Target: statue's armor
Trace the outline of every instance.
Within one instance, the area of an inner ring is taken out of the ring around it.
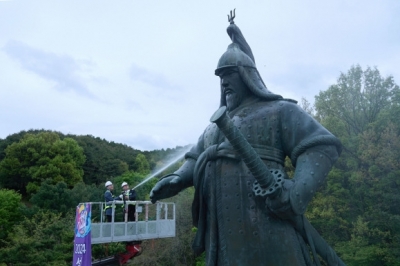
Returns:
[[[308,203],[340,154],[341,144],[335,137],[293,102],[269,91],[259,75],[251,49],[238,27],[234,24],[232,15],[227,30],[232,42],[219,60],[215,74],[223,75],[225,69],[230,68],[237,71],[247,89],[253,94],[237,108],[229,113],[230,118],[269,169],[278,169],[284,172],[284,162],[286,157],[290,158],[293,165],[298,164],[293,180],[287,180],[285,186],[291,184],[274,199],[254,195],[253,188],[255,178],[244,162],[234,150],[216,124],[209,125],[199,139],[198,143],[186,156],[186,163],[173,174],[179,176],[181,189],[194,185],[196,190],[192,210],[194,224],[198,229],[193,244],[194,252],[198,255],[206,251],[206,265],[264,265],[279,266],[314,265],[310,257],[310,252],[303,238],[305,234],[313,254],[317,256],[309,234],[297,224],[292,224],[295,218],[301,218]],[[334,252],[325,244],[322,251],[329,261]],[[220,106],[227,106],[226,97],[222,81]],[[328,265],[339,265],[335,262]]]
[[[265,198],[256,197],[253,192],[253,184],[255,179],[241,159],[233,151],[224,153],[214,160],[208,160],[202,173],[203,182],[192,181],[196,189],[201,191],[201,199],[206,210],[204,215],[205,227],[197,233],[203,235],[206,253],[206,259],[207,265],[310,265],[309,253],[305,245],[304,241],[289,222],[279,218],[268,209]],[[284,172],[284,161],[286,156],[292,159],[294,166],[298,157],[303,150],[320,145],[331,145],[337,142],[336,138],[295,104],[284,100],[270,101],[257,100],[256,102],[238,108],[229,114],[234,124],[238,128],[265,163],[269,169],[279,169]],[[200,154],[213,145],[226,146],[227,140],[214,123],[206,128],[197,145],[191,152]],[[195,197],[195,201],[201,200]],[[301,201],[301,196],[297,199]]]

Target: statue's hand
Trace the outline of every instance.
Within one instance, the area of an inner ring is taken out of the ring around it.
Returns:
[[[150,193],[150,198],[153,204],[157,201],[162,199],[171,197],[175,195],[180,191],[182,190],[183,184],[182,179],[177,175],[172,174],[160,180],[153,188]]]
[[[295,216],[296,216],[291,207],[290,200],[290,192],[294,183],[292,180],[285,180],[284,184],[283,182],[282,190],[280,194],[274,198],[267,198],[266,203],[269,209],[275,214],[282,219],[289,219]]]

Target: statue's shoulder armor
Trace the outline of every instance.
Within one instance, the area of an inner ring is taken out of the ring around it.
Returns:
[[[218,139],[218,128],[216,124],[214,123],[212,123],[208,125],[203,134],[204,149],[205,149],[210,146],[217,143]]]
[[[284,98],[282,99],[274,100],[273,103],[278,105],[281,106],[298,106],[297,101],[292,99]]]
[[[276,100],[259,102],[261,103],[258,107],[258,109],[266,109],[271,108],[276,110],[277,111],[282,109],[282,108],[286,109],[292,107],[298,109],[296,108],[301,108],[297,105],[297,101],[292,99],[278,99]]]
[[[296,104],[299,102],[293,99],[285,98],[284,98],[282,99],[281,100],[281,101],[285,101]]]
[[[274,102],[274,103],[278,110],[283,111],[281,112],[285,113],[289,111],[301,111],[302,108],[298,105],[296,100],[290,99],[280,99],[275,101]]]

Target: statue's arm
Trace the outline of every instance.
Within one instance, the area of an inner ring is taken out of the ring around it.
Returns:
[[[297,158],[295,173],[293,178],[285,181],[282,191],[276,198],[267,200],[268,207],[276,214],[282,218],[288,218],[295,215],[302,215],[306,210],[308,204],[311,200],[320,186],[324,183],[327,176],[333,165],[338,158],[338,154],[336,146],[330,145],[320,145],[309,148]]]
[[[338,158],[338,154],[336,146],[330,145],[321,145],[310,148],[298,157],[295,172],[293,179],[293,185],[290,191],[290,205],[295,214],[299,215],[304,213],[308,204],[311,200],[319,187],[324,183],[329,172]]]
[[[297,106],[292,104],[287,104],[288,109],[282,110],[283,118],[283,126],[291,130],[283,131],[283,146],[285,154],[289,155],[295,168],[295,173],[293,178],[285,181],[282,192],[279,196],[274,199],[268,199],[267,202],[270,209],[279,216],[284,217],[303,214],[308,204],[311,200],[320,186],[324,183],[327,176],[333,165],[337,160],[341,150],[341,145],[339,140],[310,116]]]
[[[181,186],[182,186],[181,190],[182,190],[188,187],[193,186],[193,172],[196,162],[197,161],[193,158],[186,158],[186,160],[182,166],[176,171],[171,175],[178,176],[181,181]]]

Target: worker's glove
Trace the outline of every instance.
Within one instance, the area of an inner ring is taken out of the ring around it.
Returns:
[[[293,186],[294,181],[290,180],[285,180],[284,184],[283,182],[281,193],[277,195],[277,196],[271,199],[272,198],[267,198],[266,203],[269,209],[276,215],[280,218],[283,219],[287,219],[291,218],[295,216],[295,214],[292,209],[290,202],[290,192]]]
[[[119,196],[119,197],[122,201],[123,199],[123,194],[122,194],[120,195]]]
[[[180,191],[181,191],[183,187],[183,182],[179,175],[174,174],[170,174],[161,178],[161,179],[153,188],[150,193],[150,198],[153,204],[157,201],[162,199],[171,197],[175,195]]]

